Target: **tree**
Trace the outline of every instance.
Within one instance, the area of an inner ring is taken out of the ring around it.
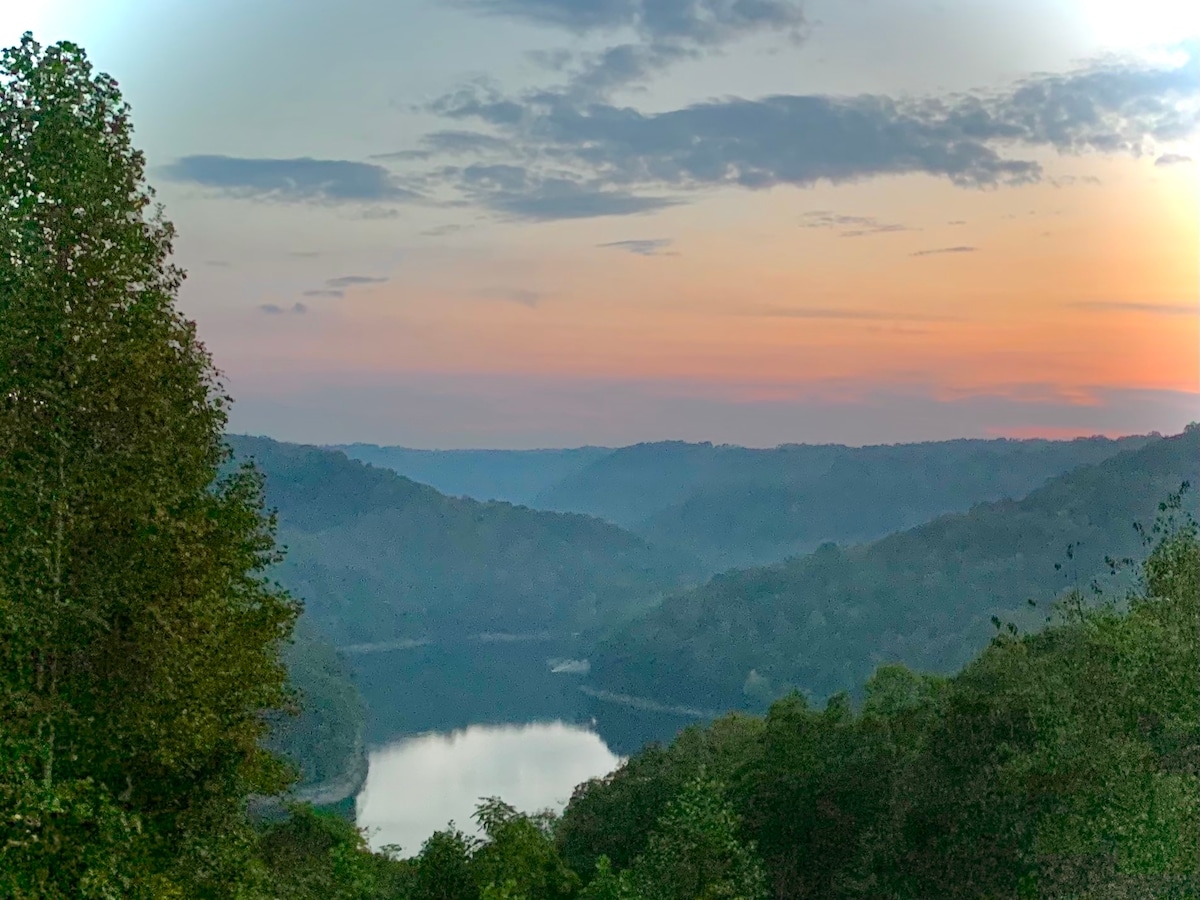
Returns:
[[[477,840],[467,836],[451,823],[447,829],[435,833],[425,841],[418,856],[413,891],[414,900],[478,900],[479,890],[471,870],[472,855],[478,844]]]
[[[740,841],[738,817],[726,799],[724,787],[702,772],[669,804],[644,852],[623,876],[622,895],[641,900],[763,900],[767,897],[766,878],[753,846]]]
[[[475,818],[488,840],[474,852],[472,867],[483,898],[505,898],[533,900],[564,900],[573,896],[579,888],[579,878],[562,860],[553,839],[553,818],[551,814],[523,815],[498,798],[487,798],[479,805]]]
[[[218,476],[228,452],[223,439],[228,401],[208,353],[173,303],[185,273],[169,263],[174,231],[144,181],[144,157],[132,147],[129,112],[112,77],[93,74],[82,48],[65,41],[43,49],[29,33],[0,57],[0,599],[0,893],[21,897],[234,896],[253,870],[253,834],[242,809],[247,794],[280,792],[293,776],[260,745],[266,712],[284,704],[287,690],[278,651],[289,636],[300,606],[262,575],[275,562],[274,517],[262,514],[262,480],[249,466]]]
[[[289,807],[288,820],[267,826],[260,840],[260,852],[269,872],[272,894],[282,900],[371,900],[379,895],[378,861],[373,857],[361,830],[335,814],[318,811],[308,805],[294,804]]]

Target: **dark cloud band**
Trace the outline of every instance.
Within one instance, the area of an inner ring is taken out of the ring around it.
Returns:
[[[195,155],[182,158],[162,168],[163,174],[172,181],[196,184],[232,195],[261,199],[336,203],[416,200],[418,194],[396,184],[390,172],[382,166],[342,160],[245,158],[216,155]]]

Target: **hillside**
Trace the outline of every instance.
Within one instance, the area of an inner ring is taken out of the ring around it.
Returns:
[[[621,629],[597,647],[592,656],[592,682],[601,689],[707,708],[757,707],[790,685],[821,696],[862,682],[878,663],[898,661],[920,669],[948,672],[966,663],[993,635],[992,614],[1018,615],[1029,597],[1044,601],[1073,584],[1086,589],[1092,579],[1107,571],[1104,555],[1137,557],[1142,549],[1131,522],[1153,522],[1157,503],[1186,480],[1196,485],[1200,474],[1200,431],[1194,426],[1181,435],[1161,439],[1058,477],[1022,499],[988,503],[870,543],[842,549],[832,544],[782,565],[721,574],[700,588],[670,598],[645,617]],[[1024,613],[1026,619],[1044,615],[1045,609]]]
[[[272,715],[272,729],[265,746],[285,756],[297,766],[301,776],[296,788],[301,797],[318,792],[334,795],[326,798],[326,802],[338,802],[357,792],[365,778],[367,712],[365,703],[347,668],[333,648],[316,634],[312,623],[300,618],[291,643],[285,646],[283,654],[300,713],[295,716],[280,714]]]
[[[357,644],[436,635],[454,637],[483,632],[583,631],[630,615],[686,581],[696,564],[681,554],[658,551],[641,538],[594,518],[534,511],[504,503],[448,498],[430,487],[350,459],[340,452],[243,436],[229,436],[238,459],[252,458],[266,477],[266,503],[279,511],[279,541],[290,550],[276,577],[306,603],[306,617],[334,644]]]
[[[598,516],[637,532],[655,544],[675,546],[703,559],[709,571],[774,563],[815,549],[823,542],[858,543],[916,526],[948,512],[966,512],[974,503],[1020,497],[1052,478],[1081,465],[1097,463],[1123,450],[1144,445],[1149,438],[1105,439],[1100,437],[1070,441],[1022,440],[963,440],[854,448],[837,445],[787,445],[770,450],[682,443],[643,444],[615,451],[538,496],[534,505],[547,509],[575,511]]]
[[[393,471],[417,482],[430,485],[447,496],[463,496],[478,500],[504,501],[520,505],[532,505],[539,494],[613,452],[609,448],[587,447],[573,449],[513,451],[499,450],[424,450],[356,443],[332,446],[327,449],[340,450],[350,458]]]

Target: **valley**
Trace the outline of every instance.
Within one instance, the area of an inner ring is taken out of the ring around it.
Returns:
[[[822,546],[783,563],[733,570],[705,581],[695,559],[672,542],[659,543],[596,517],[448,497],[395,473],[350,460],[337,451],[233,437],[234,448],[262,469],[289,556],[277,571],[283,584],[306,599],[307,636],[338,656],[323,682],[308,682],[310,708],[347,711],[309,729],[309,740],[342,761],[339,773],[309,765],[302,790],[350,811],[352,802],[386,820],[365,761],[427,758],[405,755],[413,740],[486,740],[489,729],[574,728],[595,736],[615,760],[635,754],[647,743],[667,744],[688,724],[712,721],[730,710],[759,711],[796,689],[818,705],[840,690],[861,698],[861,687],[877,667],[898,662],[928,672],[951,673],[988,645],[993,615],[1029,628],[1046,618],[1055,597],[1072,588],[1096,587],[1117,596],[1133,583],[1105,570],[1105,555],[1138,555],[1131,521],[1152,519],[1157,498],[1185,481],[1200,482],[1197,430],[1177,436],[1059,442],[956,442],[871,449],[891,467],[853,463],[864,454],[853,448],[788,448],[789,460],[821,455],[823,471],[789,470],[772,458],[777,492],[808,477],[810,494],[855,490],[827,531],[809,525]],[[954,493],[963,508],[861,543],[835,543],[828,535],[868,531],[897,507],[889,485],[915,461],[933,473],[973,460],[978,473],[991,463],[1003,478],[963,477],[929,508],[938,509]],[[527,580],[515,582],[510,564],[464,566],[456,554],[465,545],[496,560],[517,560]],[[688,448],[670,444],[661,455],[663,481]],[[726,499],[760,509],[754,494],[729,491]],[[692,473],[688,495],[717,497]],[[1026,494],[994,499],[994,493],[1036,482]],[[644,503],[645,472],[626,489]],[[295,737],[288,751],[302,760],[308,752]],[[711,463],[711,447],[693,449]]]

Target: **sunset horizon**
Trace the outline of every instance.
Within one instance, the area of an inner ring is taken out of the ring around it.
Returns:
[[[335,13],[318,7],[285,19],[241,10],[230,33],[219,13],[168,4],[153,12],[118,2],[103,20],[62,1],[41,3],[34,38],[80,42],[99,71],[117,72],[153,186],[178,230],[174,261],[189,273],[179,297],[234,395],[230,430],[318,444],[362,442],[434,449],[610,446],[669,439],[762,446],[784,443],[888,443],[961,437],[1117,435],[1180,431],[1200,410],[1200,237],[1195,145],[1200,47],[1182,8],[1162,3],[1157,27],[1124,28],[1115,9],[1069,1],[967,10],[910,0],[871,13],[827,2],[764,2],[754,14],[712,11],[659,20],[635,3],[607,5],[592,18],[567,0],[472,0],[391,8],[360,0]],[[452,47],[435,61],[412,37],[417,28]],[[220,65],[205,65],[204,41],[224,42]],[[313,58],[336,59],[308,82],[300,74]],[[893,29],[906,49],[878,40]]]

